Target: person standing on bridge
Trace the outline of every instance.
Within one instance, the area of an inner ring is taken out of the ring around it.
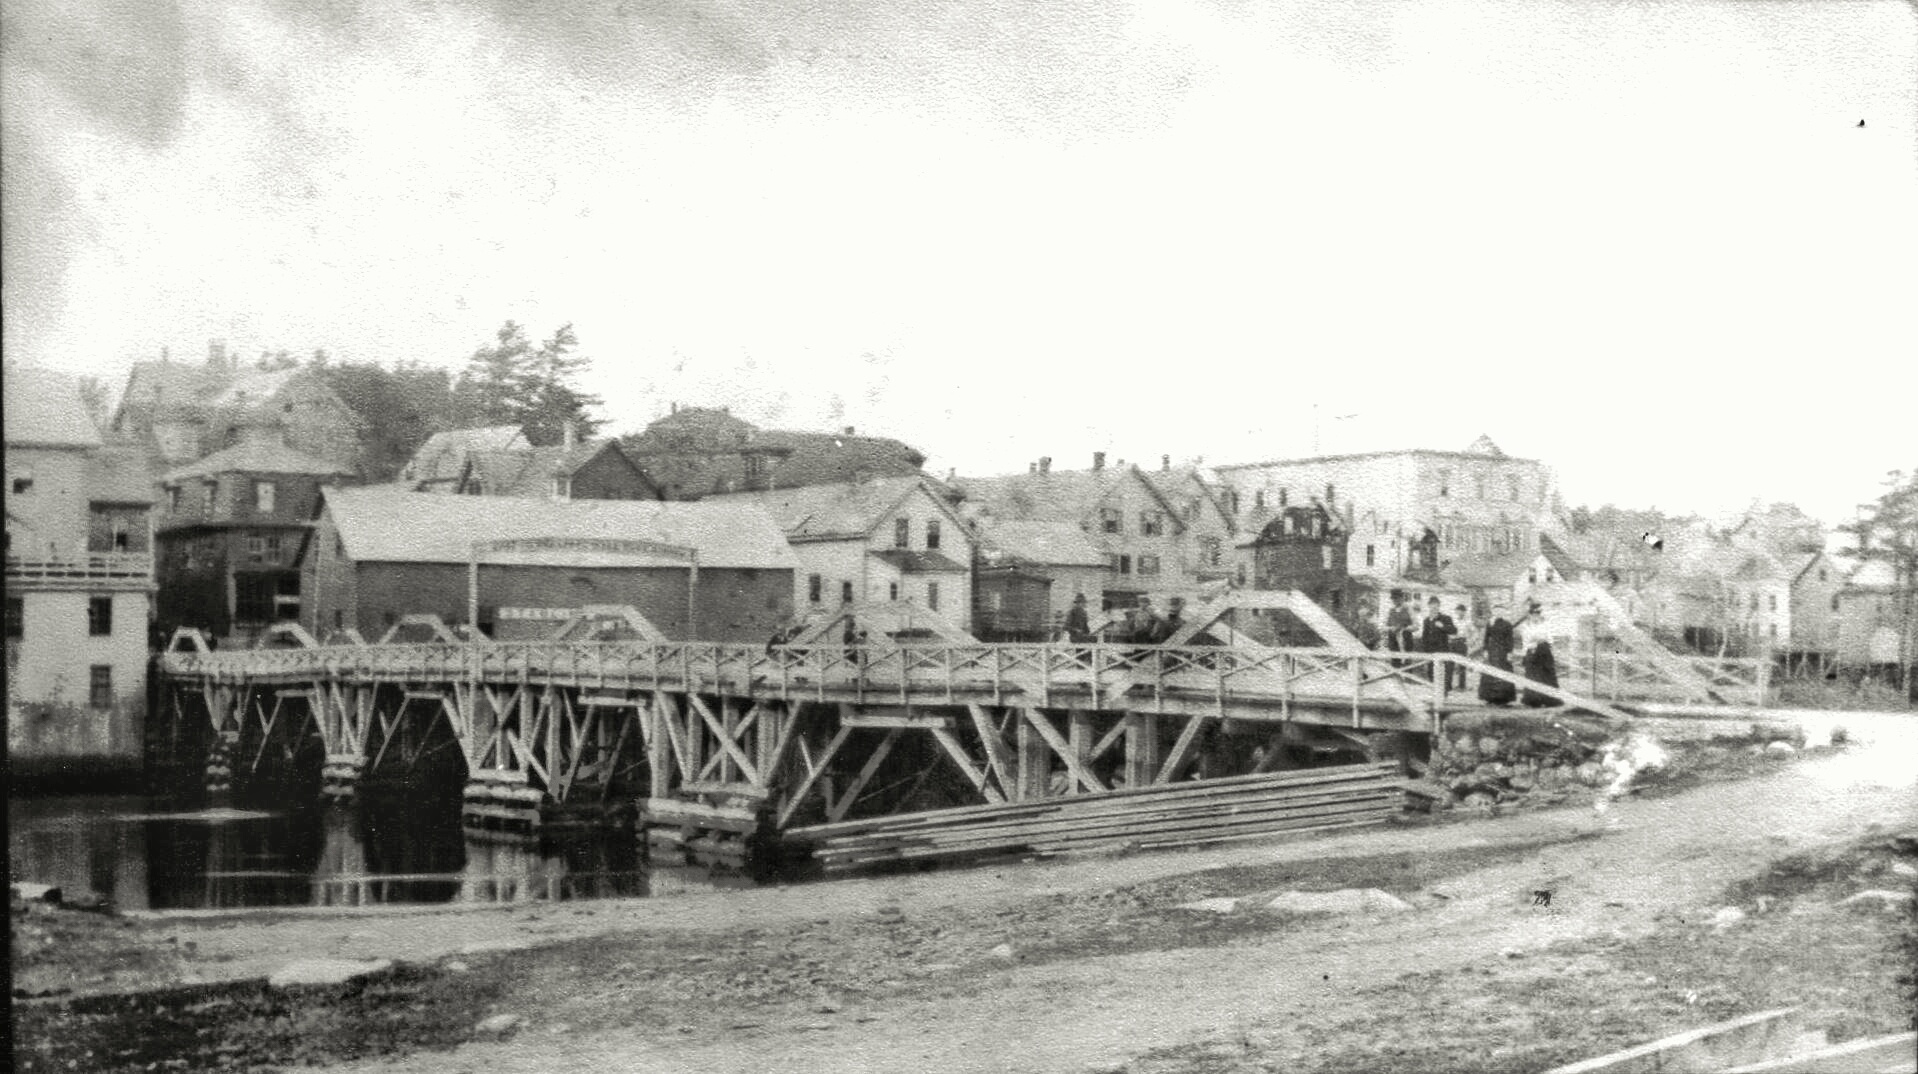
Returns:
[[[1440,598],[1434,595],[1428,602],[1428,613],[1423,621],[1420,638],[1420,650],[1427,654],[1450,653],[1452,639],[1459,633],[1454,619],[1444,612]],[[1450,690],[1450,665],[1444,665],[1445,669],[1442,685],[1442,690]],[[1434,678],[1434,664],[1428,663],[1425,667],[1425,676],[1429,679]]]
[[[1492,621],[1485,627],[1481,647],[1481,657],[1485,663],[1498,670],[1509,673],[1514,670],[1511,658],[1515,645],[1515,628],[1508,618],[1508,608],[1502,604],[1494,607]],[[1517,696],[1516,686],[1507,679],[1481,673],[1478,691],[1479,700],[1491,705],[1500,706],[1509,705]]]
[[[1391,594],[1393,606],[1386,619],[1386,641],[1388,650],[1395,652],[1411,651],[1412,627],[1413,621],[1407,594],[1401,590],[1394,590]],[[1393,661],[1395,667],[1403,666],[1403,661]]]
[[[1472,636],[1478,632],[1478,625],[1470,618],[1466,605],[1460,604],[1454,608],[1454,619],[1457,629],[1449,642],[1449,651],[1460,656],[1467,656],[1473,649]],[[1447,663],[1446,668],[1447,677],[1446,688],[1451,689],[1455,680],[1458,689],[1463,691],[1468,685],[1466,668],[1461,665]]]
[[[1529,607],[1527,614],[1520,624],[1520,642],[1524,652],[1523,663],[1526,679],[1555,689],[1558,685],[1554,655],[1545,629],[1540,605],[1534,602]],[[1562,703],[1556,698],[1528,688],[1524,691],[1523,704],[1528,707],[1539,708],[1556,706]]]
[[[1086,608],[1086,598],[1083,592],[1075,595],[1073,603],[1065,618],[1064,628],[1069,641],[1076,644],[1088,643],[1093,640]]]

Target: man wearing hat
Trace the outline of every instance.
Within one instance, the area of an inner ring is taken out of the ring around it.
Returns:
[[[1434,595],[1428,602],[1428,613],[1423,621],[1420,637],[1420,650],[1426,654],[1445,653],[1451,651],[1451,641],[1459,633],[1454,619],[1444,612],[1440,598]],[[1444,678],[1443,689],[1450,690],[1449,666]],[[1427,664],[1427,678],[1431,677],[1430,665]]]

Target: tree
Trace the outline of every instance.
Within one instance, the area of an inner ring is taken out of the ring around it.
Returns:
[[[600,398],[582,391],[576,382],[591,361],[575,353],[578,341],[571,324],[564,325],[536,348],[519,325],[509,320],[498,330],[494,344],[476,349],[458,380],[456,392],[461,425],[520,425],[531,443],[550,444],[559,441],[569,420],[582,436],[591,436],[604,422],[588,412],[601,404]]]
[[[359,414],[364,424],[362,432],[362,468],[368,480],[383,481],[392,479],[432,431],[452,426],[457,416],[451,375],[447,370],[401,361],[390,370],[371,362],[314,362],[310,364],[333,390]]]
[[[1863,563],[1882,562],[1889,566],[1893,579],[1893,598],[1899,621],[1899,667],[1907,672],[1918,659],[1914,644],[1914,626],[1918,616],[1918,470],[1910,471],[1890,470],[1884,483],[1886,491],[1873,503],[1860,505],[1857,519],[1838,528],[1855,539],[1856,547],[1844,554]]]

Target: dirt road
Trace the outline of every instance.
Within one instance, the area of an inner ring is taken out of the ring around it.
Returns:
[[[529,1023],[512,1039],[341,1069],[504,1072],[573,1069],[616,1071],[1075,1071],[1119,1068],[1144,1052],[1185,1042],[1268,1036],[1351,1003],[1360,993],[1414,974],[1516,957],[1574,937],[1642,936],[1661,920],[1709,917],[1728,882],[1754,874],[1786,854],[1918,824],[1918,788],[1905,757],[1868,753],[1807,760],[1764,779],[1710,786],[1664,799],[1622,802],[1605,815],[1583,808],[1422,830],[1389,830],[1205,853],[1075,862],[597,907],[589,919],[555,907],[543,914],[489,913],[191,928],[205,954],[231,950],[234,970],[255,970],[300,952],[420,959],[476,943],[520,943],[605,930],[726,930],[798,922],[866,921],[884,906],[915,916],[1095,892],[1204,869],[1411,850],[1431,855],[1503,843],[1554,842],[1521,862],[1498,864],[1444,880],[1416,896],[1417,912],[1362,919],[1302,919],[1281,930],[1250,933],[1226,945],[1051,958],[1038,965],[989,956],[1001,938],[989,931],[948,941],[974,957],[961,962],[896,967],[908,986],[840,1006],[796,996],[735,1011],[737,1028],[636,1026],[579,1030]],[[1550,906],[1535,905],[1540,889],[1552,891]]]

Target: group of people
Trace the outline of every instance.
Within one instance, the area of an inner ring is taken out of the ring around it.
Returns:
[[[1557,688],[1556,662],[1543,623],[1540,604],[1530,602],[1524,614],[1513,619],[1509,605],[1494,605],[1489,623],[1472,618],[1463,604],[1455,606],[1456,617],[1445,613],[1440,598],[1430,598],[1425,616],[1418,618],[1415,603],[1403,592],[1393,593],[1394,606],[1387,616],[1384,643],[1389,651],[1409,653],[1451,653],[1481,660],[1497,670],[1516,674],[1520,668],[1527,680],[1548,687]],[[1480,701],[1501,707],[1521,698],[1518,686],[1505,678],[1481,674],[1477,694]],[[1465,667],[1444,662],[1444,691],[1467,686]],[[1522,703],[1529,707],[1549,707],[1562,703],[1549,695],[1529,688],[1522,691]],[[1425,664],[1423,673],[1430,677],[1433,664]],[[1520,662],[1516,669],[1513,661],[1515,653]]]
[[[1183,625],[1184,600],[1179,597],[1171,597],[1166,615],[1160,616],[1149,597],[1140,597],[1135,606],[1124,609],[1120,618],[1105,626],[1102,637],[1092,629],[1085,596],[1078,593],[1066,615],[1063,626],[1064,641],[1083,644],[1102,640],[1115,643],[1150,645],[1164,644],[1177,634]]]

